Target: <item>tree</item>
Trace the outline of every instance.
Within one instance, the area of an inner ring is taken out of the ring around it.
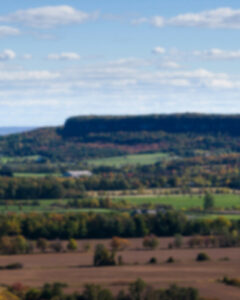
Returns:
[[[50,246],[52,250],[59,253],[60,252],[62,252],[63,248],[63,246],[60,240],[58,240],[56,241],[51,243]]]
[[[145,248],[152,249],[150,250],[156,249],[159,244],[159,242],[158,238],[154,235],[148,235],[150,236],[145,236],[143,240],[143,245]]]
[[[84,286],[86,287],[85,288],[83,294],[83,299],[86,300],[114,300],[114,298],[110,290],[106,289],[102,289],[101,286],[93,284],[88,284]]]
[[[14,253],[18,254],[18,253],[20,254],[25,253],[27,252],[28,244],[28,243],[24,236],[20,235],[19,235],[15,237],[14,237],[12,241],[13,245]]]
[[[142,297],[142,295],[146,287],[146,283],[140,278],[138,278],[135,282],[131,283],[129,287],[129,292],[132,300],[140,300]]]
[[[174,242],[174,246],[177,248],[181,248],[181,247],[183,243],[182,235],[180,234],[176,234],[175,237]]]
[[[114,265],[116,264],[114,254],[114,252],[110,253],[108,249],[102,244],[97,244],[95,249],[94,258],[94,266],[101,266]]]
[[[76,251],[78,247],[77,243],[75,239],[70,239],[67,245],[67,249],[70,251]]]
[[[36,243],[36,247],[42,252],[46,252],[46,251],[48,247],[48,242],[47,240],[43,238],[39,238]]]
[[[111,241],[110,245],[113,251],[117,251],[126,249],[130,244],[130,242],[126,239],[125,239],[118,237],[113,237]]]
[[[204,210],[209,210],[213,208],[214,208],[214,197],[211,193],[207,192],[206,191],[204,198]]]

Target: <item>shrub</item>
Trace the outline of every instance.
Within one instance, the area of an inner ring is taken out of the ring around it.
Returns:
[[[110,245],[112,249],[112,250],[117,251],[126,249],[130,244],[130,242],[126,239],[125,239],[118,237],[113,237],[111,241]]]
[[[109,251],[103,244],[97,244],[95,249],[94,258],[94,266],[107,266],[114,265],[116,264],[114,255],[113,251],[111,254]]]
[[[5,266],[0,266],[0,270],[8,270],[21,269],[23,268],[23,264],[21,263],[11,263],[13,264],[9,264]]]
[[[151,249],[152,250],[157,248],[159,244],[159,242],[158,238],[154,235],[148,235],[150,236],[145,236],[143,240],[143,246],[148,249]]]
[[[0,252],[3,254],[22,254],[27,253],[28,249],[28,243],[26,239],[23,236],[19,235],[14,237],[5,236],[1,238],[0,243]]]
[[[202,252],[198,254],[196,258],[196,261],[202,262],[200,261],[206,261],[210,260],[210,258],[206,253]]]
[[[70,239],[67,245],[67,249],[70,251],[75,251],[79,248],[78,247],[77,243],[75,239]]]
[[[182,235],[180,234],[176,234],[175,237],[174,242],[174,246],[177,248],[181,248],[183,243]]]
[[[165,261],[168,263],[174,263],[175,261],[175,259],[171,256]]]
[[[48,247],[48,242],[47,240],[43,238],[39,238],[36,243],[36,246],[40,251],[44,253],[44,251],[45,253]]]
[[[56,242],[52,242],[50,245],[50,248],[54,251],[58,253],[62,252],[63,248],[63,246],[61,242],[62,241],[54,241]]]
[[[157,262],[157,258],[156,257],[152,257],[151,259],[150,257],[149,264],[156,264]]]
[[[224,284],[233,286],[240,287],[240,279],[234,278],[229,278],[226,276],[221,280],[219,281],[223,283],[224,283]]]
[[[16,269],[22,269],[23,268],[23,264],[21,263],[14,263],[6,265],[5,269],[11,270]]]

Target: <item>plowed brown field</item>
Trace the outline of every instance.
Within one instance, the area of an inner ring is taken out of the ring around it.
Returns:
[[[226,275],[230,277],[240,278],[240,248],[192,249],[178,249],[168,250],[167,247],[170,239],[160,239],[160,244],[158,250],[150,251],[142,249],[142,239],[131,239],[131,245],[129,249],[118,253],[118,255],[122,255],[125,265],[113,267],[100,267],[96,268],[92,266],[93,256],[93,250],[89,252],[65,253],[55,254],[51,253],[43,254],[19,255],[9,256],[0,256],[0,265],[4,265],[15,262],[20,262],[24,264],[24,268],[20,270],[6,270],[0,271],[0,283],[9,284],[20,282],[25,285],[38,287],[47,282],[65,282],[69,285],[68,291],[82,290],[85,283],[96,283],[109,288],[116,292],[122,288],[127,288],[129,283],[139,277],[143,279],[148,283],[156,287],[166,287],[173,283],[183,286],[190,286],[198,288],[202,296],[224,300],[240,300],[240,288],[227,286],[216,282],[216,280]],[[195,260],[197,253],[204,251],[210,256],[211,260],[206,262],[196,262]],[[151,257],[156,257],[159,262],[155,265],[146,264]],[[93,248],[95,244],[100,242],[109,245],[109,240],[90,241]],[[175,257],[176,262],[171,264],[165,262],[169,256]],[[220,259],[224,257],[228,257],[230,261],[224,261]],[[87,243],[85,241],[78,244]]]

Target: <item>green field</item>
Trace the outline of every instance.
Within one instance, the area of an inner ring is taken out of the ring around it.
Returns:
[[[119,167],[125,165],[143,165],[154,164],[163,160],[169,159],[170,157],[168,154],[159,152],[158,153],[144,154],[140,154],[121,156],[111,157],[107,158],[97,159],[88,160],[87,163],[92,166],[102,166]]]
[[[188,215],[194,218],[203,219],[215,219],[221,217],[223,217],[229,220],[240,220],[240,215],[228,214],[190,214]]]
[[[30,213],[34,212],[43,213],[52,212],[56,213],[77,212],[81,212],[106,213],[110,213],[114,211],[114,210],[99,208],[66,208],[58,206],[54,206],[51,204],[56,203],[56,200],[39,200],[40,204],[39,206],[27,205],[21,205],[23,206],[17,205],[10,205],[6,206],[0,205],[0,213],[6,213],[10,212],[21,213]],[[64,200],[60,202],[64,205]]]
[[[13,163],[13,162],[17,163],[30,162],[34,162],[41,158],[39,155],[34,155],[30,156],[18,156],[12,157],[4,156],[0,156],[0,163],[2,164]]]
[[[130,203],[135,205],[142,204],[150,204],[154,205],[161,204],[170,205],[174,208],[178,210],[188,210],[194,208],[203,208],[203,197],[196,195],[191,196],[187,195],[178,195],[156,196],[149,196],[125,196],[117,197],[113,198],[113,201],[119,201],[123,199]],[[240,195],[230,194],[214,194],[215,202],[215,207],[221,209],[226,209],[226,208],[230,209],[234,207],[240,207]]]
[[[159,204],[171,205],[175,209],[184,211],[192,216],[204,218],[213,218],[222,214],[205,214],[191,213],[186,211],[188,211],[194,208],[203,209],[203,197],[195,195],[194,196],[184,195],[153,196],[147,196],[141,195],[139,196],[120,196],[112,198],[112,202],[119,202],[123,200],[128,204],[130,204],[136,207],[140,206],[144,204],[149,204],[153,207]],[[0,212],[4,213],[9,212],[71,212],[90,212],[109,213],[115,211],[111,209],[91,208],[66,208],[65,206],[69,200],[65,199],[45,199],[43,200],[24,200],[20,201],[16,200],[11,200],[7,201],[9,206],[0,205]],[[215,194],[215,206],[216,210],[220,211],[226,209],[230,210],[234,208],[240,209],[240,196],[233,194]],[[239,219],[240,215],[232,215],[229,211],[229,215],[227,211],[225,217],[233,219]],[[38,201],[38,205],[33,205],[34,201]],[[16,203],[23,204],[21,205],[16,205]],[[131,212],[131,206],[128,206],[130,210]]]
[[[30,177],[31,178],[35,177],[36,178],[51,177],[58,177],[62,176],[61,173],[32,173],[28,172],[30,173],[24,172],[26,173],[14,173],[14,177],[22,177],[26,178]]]

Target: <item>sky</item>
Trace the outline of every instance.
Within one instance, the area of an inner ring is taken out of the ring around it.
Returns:
[[[123,0],[119,1],[107,0],[9,0],[0,5],[0,126],[50,126],[62,124],[68,117],[78,115],[108,115],[194,112],[205,113],[240,113],[240,0],[213,0],[209,1],[177,0],[162,1],[156,0]]]

